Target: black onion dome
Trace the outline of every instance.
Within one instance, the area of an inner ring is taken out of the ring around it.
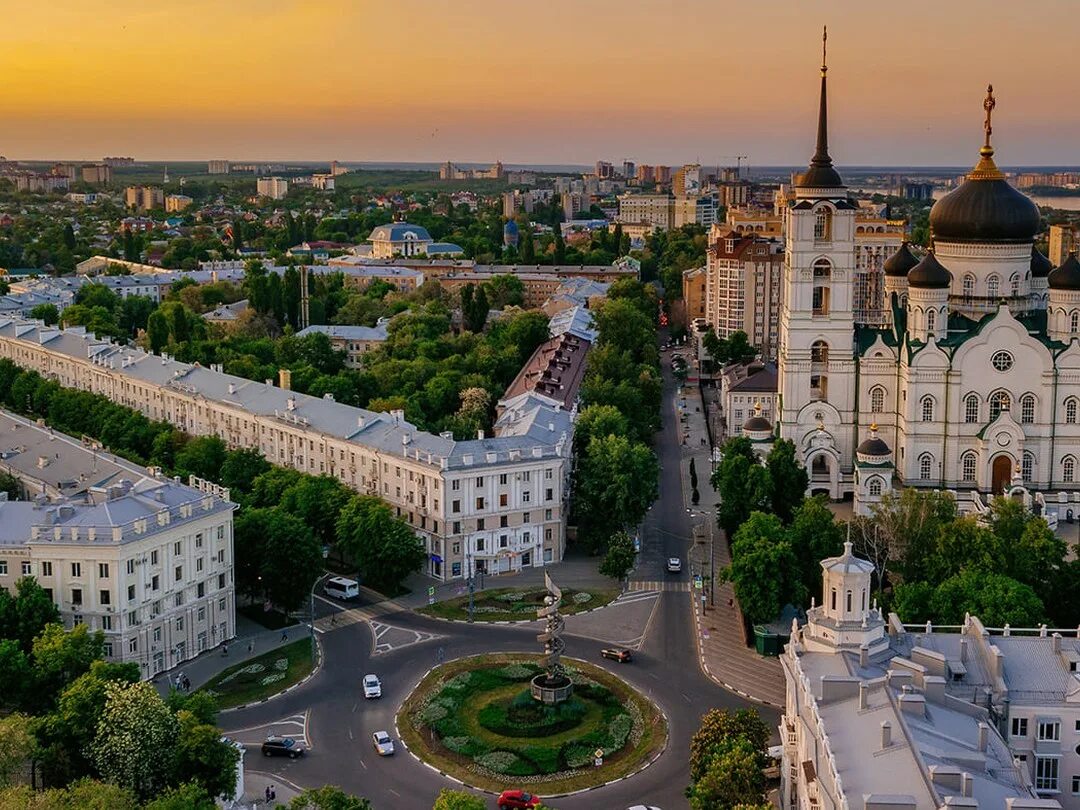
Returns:
[[[942,289],[947,288],[951,285],[952,277],[950,272],[940,264],[932,252],[926,255],[908,274],[907,278],[910,287],[933,289]]]
[[[862,442],[857,448],[857,453],[869,456],[881,456],[891,454],[891,449],[885,441],[875,435],[873,435]]]
[[[772,426],[768,420],[760,416],[752,416],[743,424],[743,430],[752,432],[761,431],[772,431]]]
[[[904,241],[899,249],[883,263],[884,271],[886,276],[900,277],[907,276],[908,272],[919,264],[919,258],[910,250],[908,241]]]
[[[1032,255],[1030,265],[1030,270],[1032,278],[1047,278],[1052,269],[1052,265],[1049,259],[1044,255],[1033,245],[1032,248]]]
[[[994,167],[993,172],[986,171],[983,178],[977,168],[959,187],[936,202],[931,209],[929,221],[934,240],[977,242],[1031,242],[1041,226],[1041,215],[1035,203],[1023,193],[1015,189]]]
[[[1070,253],[1066,260],[1058,267],[1050,272],[1048,276],[1048,284],[1051,289],[1068,290],[1080,290],[1080,264],[1075,253]]]

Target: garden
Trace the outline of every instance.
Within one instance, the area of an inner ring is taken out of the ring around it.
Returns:
[[[473,596],[474,621],[512,621],[535,620],[537,609],[543,605],[546,590],[542,586],[530,590],[506,588],[478,591]],[[597,588],[586,591],[565,588],[563,592],[563,597],[560,609],[561,615],[570,615],[606,605],[618,596],[620,592],[617,588]],[[465,595],[421,608],[419,612],[436,618],[462,620],[469,620],[469,596]]]
[[[215,696],[221,710],[258,701],[277,693],[305,678],[313,669],[311,638],[304,638],[228,668],[209,681],[200,691],[205,691]]]
[[[521,654],[479,656],[451,662],[430,672],[402,705],[397,724],[403,740],[418,757],[473,786],[500,791],[509,781],[540,793],[562,793],[602,783],[637,771],[664,747],[667,721],[653,704],[612,674],[584,662],[564,659],[565,670],[575,684],[569,700],[556,705],[539,704],[531,695],[529,681],[542,671],[535,656]],[[602,751],[602,765],[595,765],[596,751]]]

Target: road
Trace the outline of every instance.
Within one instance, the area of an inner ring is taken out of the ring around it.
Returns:
[[[247,766],[269,772],[301,786],[334,784],[371,800],[375,808],[428,808],[441,787],[458,787],[401,750],[392,758],[379,758],[373,752],[369,736],[378,729],[394,733],[394,717],[399,706],[423,675],[440,661],[486,652],[536,652],[535,627],[447,623],[404,611],[378,617],[374,626],[362,620],[321,635],[325,666],[302,687],[259,706],[222,714],[220,725],[242,741],[255,743],[272,730],[305,737],[313,749],[309,758],[261,760],[256,747],[250,749]],[[553,801],[558,810],[585,808],[622,808],[637,804],[655,805],[663,810],[686,807],[683,791],[689,781],[688,744],[704,712],[713,707],[740,708],[751,704],[714,684],[700,671],[696,649],[687,558],[691,526],[684,503],[680,467],[681,432],[674,409],[675,382],[665,367],[662,428],[655,441],[660,463],[659,498],[644,522],[641,557],[631,579],[641,583],[659,583],[662,591],[633,664],[619,665],[599,659],[600,640],[567,634],[565,654],[605,666],[654,700],[669,720],[669,747],[656,763],[638,775],[601,789]],[[369,671],[379,675],[384,685],[381,700],[363,700],[359,679]],[[665,559],[676,555],[684,561],[682,574],[666,574]],[[762,716],[771,727],[777,725],[777,713],[765,710]],[[616,604],[591,616],[624,609]],[[375,633],[379,633],[380,651],[375,650]],[[551,571],[558,582],[558,566]]]

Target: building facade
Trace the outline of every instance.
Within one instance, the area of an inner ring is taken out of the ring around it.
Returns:
[[[288,190],[288,180],[281,177],[273,176],[271,177],[261,177],[257,179],[257,193],[259,196],[266,197],[272,200],[278,200],[283,199],[287,196]]]
[[[674,198],[668,194],[637,194],[627,193],[618,196],[618,221],[625,224],[643,224],[657,230],[668,230],[673,226],[674,216]]]
[[[725,338],[738,331],[745,331],[751,343],[768,358],[776,355],[781,294],[782,244],[777,240],[739,233],[714,225],[710,230],[705,272],[705,319],[719,336]]]

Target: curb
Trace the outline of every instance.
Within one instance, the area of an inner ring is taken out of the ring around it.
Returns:
[[[310,673],[297,683],[292,685],[281,691],[255,702],[240,705],[220,710],[219,714],[250,708],[261,705],[284,695],[304,685],[318,674],[321,670],[324,660],[324,656],[321,642],[316,634],[315,636],[317,656],[316,664]]]
[[[545,799],[565,798],[593,791],[613,785],[631,778],[640,774],[656,762],[665,753],[671,741],[670,720],[661,705],[631,685],[630,686],[637,694],[654,706],[664,720],[667,732],[664,742],[659,751],[640,767],[630,773],[597,785],[565,793],[545,795]],[[398,717],[401,711],[400,705],[394,717],[394,728],[397,741],[416,761],[430,770],[459,785],[484,794],[497,797],[499,793],[468,783],[439,769],[425,761],[409,748],[401,736],[398,724]],[[431,667],[420,676],[410,693],[435,669],[451,662],[475,656],[467,655],[445,661]],[[582,659],[571,659],[594,666],[596,665]]]
[[[702,642],[702,628],[700,615],[692,597],[691,606],[694,617],[696,630],[695,635],[695,641],[698,651],[699,665],[707,677],[716,684],[726,690],[754,702],[772,708],[784,709],[784,707],[770,701],[757,697],[723,681],[711,673],[705,660]]]

